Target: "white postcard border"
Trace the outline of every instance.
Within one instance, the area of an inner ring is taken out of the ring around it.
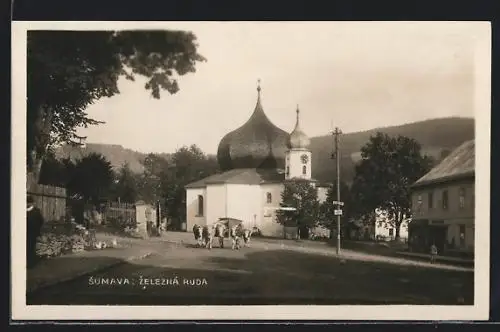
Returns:
[[[335,306],[189,306],[189,310],[184,306],[48,306],[26,306],[26,279],[25,258],[26,225],[25,221],[26,173],[26,44],[27,30],[109,30],[132,29],[189,29],[191,22],[41,22],[13,21],[12,26],[12,156],[11,207],[12,213],[11,226],[12,320],[221,320],[403,320],[488,320],[489,310],[490,205],[490,175],[491,57],[491,28],[489,22],[338,22],[334,24],[433,24],[437,26],[445,24],[466,24],[476,41],[475,56],[476,74],[475,78],[476,170],[476,191],[481,195],[476,195],[475,254],[475,301],[473,306],[427,306],[423,305]],[[277,22],[254,22],[254,24],[280,24]],[[319,22],[294,22],[298,24],[314,24]],[[206,24],[222,24],[219,22],[206,22]]]

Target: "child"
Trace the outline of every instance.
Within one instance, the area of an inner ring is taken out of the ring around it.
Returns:
[[[436,255],[438,254],[438,250],[435,244],[432,244],[431,249],[430,261],[432,265],[435,261]]]

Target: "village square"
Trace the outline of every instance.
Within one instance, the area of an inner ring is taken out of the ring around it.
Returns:
[[[446,112],[421,118],[401,116],[400,122],[375,122],[372,127],[353,127],[366,114],[337,110],[334,98],[321,107],[305,97],[307,82],[294,88],[277,82],[279,74],[269,74],[267,80],[254,73],[228,71],[216,79],[204,71],[205,65],[222,71],[223,54],[204,50],[203,32],[169,31],[96,32],[80,31],[31,31],[28,36],[28,60],[27,265],[26,304],[122,305],[285,304],[374,304],[472,305],[474,301],[475,173],[474,117],[452,98],[444,100]],[[149,106],[127,108],[141,94],[157,103],[166,102],[161,112],[180,112],[175,103],[200,106],[199,110],[187,106],[190,122],[148,119]],[[199,78],[210,92],[198,95],[188,87]],[[92,108],[104,99],[107,119],[103,122]],[[144,150],[113,143],[119,138],[131,144],[146,141]],[[323,120],[316,120],[320,108],[331,108]],[[129,132],[118,128],[127,126],[125,119],[132,115]],[[381,102],[382,106],[396,104],[397,97]],[[346,79],[334,86],[359,85]],[[381,98],[365,95],[371,106]],[[235,80],[221,87],[214,80]],[[105,128],[101,131],[80,131],[86,127]],[[410,98],[400,102],[406,107],[415,101]],[[141,76],[145,84],[133,81]],[[430,91],[421,93],[429,99]],[[167,149],[156,148],[171,143]]]

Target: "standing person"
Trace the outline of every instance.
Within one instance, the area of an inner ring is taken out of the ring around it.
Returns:
[[[27,237],[26,242],[27,268],[31,268],[37,263],[36,246],[37,239],[40,235],[42,226],[44,222],[43,217],[39,209],[35,205],[34,200],[32,196],[27,196]]]
[[[430,260],[431,263],[433,264],[435,261],[435,259],[438,253],[438,250],[435,244],[433,243],[431,247]]]

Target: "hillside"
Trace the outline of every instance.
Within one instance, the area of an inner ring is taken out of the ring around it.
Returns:
[[[392,136],[403,135],[417,140],[422,146],[424,154],[431,156],[437,159],[441,159],[441,153],[445,154],[457,147],[463,142],[474,138],[474,119],[470,118],[439,118],[396,126],[381,128],[377,128],[370,130],[361,132],[347,133],[341,136],[340,140],[341,162],[341,177],[347,181],[353,178],[354,172],[354,164],[361,159],[360,149],[369,139],[369,137],[380,131]],[[335,161],[331,159],[331,154],[333,150],[333,139],[332,135],[312,137],[311,142],[313,169],[313,176],[321,181],[332,181],[335,176]]]
[[[468,118],[442,118],[383,128],[376,128],[371,130],[344,134],[340,137],[341,165],[341,175],[344,180],[350,181],[354,174],[354,165],[360,158],[360,148],[368,141],[370,136],[379,131],[392,135],[404,135],[415,139],[420,142],[425,153],[439,159],[442,153],[448,152],[467,140],[474,138],[474,119]],[[78,149],[67,146],[60,148],[56,154],[59,158],[68,157],[75,159],[93,152],[102,154],[111,162],[114,167],[119,167],[126,161],[134,172],[143,172],[143,167],[141,162],[147,154],[125,148],[120,145],[94,144],[88,143],[85,148]],[[335,162],[331,158],[333,147],[333,139],[331,135],[326,135],[311,138],[311,143],[313,170],[313,177],[321,181],[331,182],[335,177]],[[169,153],[161,153],[164,157],[168,159]]]
[[[56,150],[56,158],[66,158],[70,157],[73,161],[91,153],[98,153],[103,155],[110,161],[114,168],[118,168],[125,163],[128,163],[132,171],[138,173],[142,172],[144,170],[142,162],[147,154],[125,148],[120,145],[89,143],[84,148],[77,148],[67,145]],[[165,153],[160,153],[166,158],[168,158],[169,154]]]

